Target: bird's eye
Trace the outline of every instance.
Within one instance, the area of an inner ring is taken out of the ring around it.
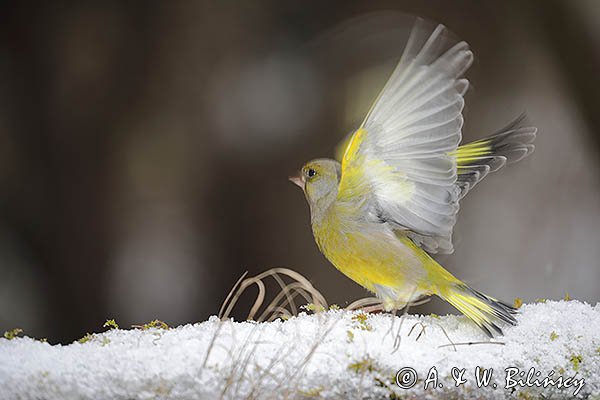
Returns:
[[[308,169],[307,174],[308,177],[314,177],[312,176],[316,175],[316,171],[315,170],[311,168],[312,169]]]

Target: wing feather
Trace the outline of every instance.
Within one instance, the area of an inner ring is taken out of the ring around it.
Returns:
[[[373,215],[408,237],[429,252],[451,253],[453,249],[451,236],[459,208],[459,200],[489,173],[503,166],[507,161],[521,159],[533,150],[531,143],[535,135],[535,128],[521,128],[518,120],[499,133],[458,148],[462,136],[464,97],[469,85],[468,80],[462,77],[473,61],[473,55],[467,43],[454,40],[442,25],[431,27],[420,19],[412,31],[400,60],[360,127],[348,141],[342,159],[342,173],[338,193],[338,201],[354,201],[358,195],[367,215]]]
[[[462,190],[457,185],[457,171],[456,158],[447,154],[456,150],[461,139],[463,96],[468,87],[468,81],[461,76],[472,63],[473,56],[466,43],[453,41],[442,24],[430,29],[421,21],[412,32],[400,61],[359,129],[350,142],[342,159],[342,175],[338,198],[344,200],[355,194],[358,186],[373,199],[365,204],[378,208],[377,214],[396,229],[409,231],[416,243],[431,251],[438,249],[451,251],[451,234],[459,207],[458,202]]]

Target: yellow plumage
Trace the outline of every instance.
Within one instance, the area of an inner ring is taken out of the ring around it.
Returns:
[[[387,310],[399,308],[423,296],[437,295],[447,301],[468,317],[490,336],[502,332],[497,323],[515,324],[513,308],[470,288],[437,263],[428,253],[453,252],[451,237],[460,199],[490,172],[502,167],[507,161],[521,159],[532,151],[536,128],[520,127],[520,119],[493,136],[458,147],[461,135],[463,95],[469,82],[459,77],[472,62],[472,55],[463,41],[448,49],[433,44],[441,38],[443,27],[438,27],[426,38],[412,37],[401,61],[360,127],[345,143],[340,163],[327,159],[312,160],[303,167],[301,176],[293,179],[304,191],[311,210],[311,223],[314,236],[320,250],[338,270],[379,297]]]

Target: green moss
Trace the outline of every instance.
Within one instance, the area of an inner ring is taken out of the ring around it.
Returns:
[[[377,369],[376,367],[373,359],[369,357],[365,357],[365,358],[359,361],[352,363],[348,366],[348,369],[356,373],[360,373],[363,374],[367,372],[372,372]]]
[[[341,309],[339,305],[335,304],[333,304],[329,306],[329,310],[336,311],[340,310]]]
[[[103,327],[111,329],[119,329],[119,325],[116,323],[114,319],[109,319],[104,323]]]
[[[547,299],[542,298],[538,298],[534,301],[537,303],[546,303]]]
[[[154,393],[159,397],[157,398],[163,398],[169,396],[171,392],[171,388],[170,388],[164,384],[160,384],[159,386],[154,389]]]
[[[325,308],[321,305],[317,305],[313,303],[310,303],[300,307],[307,311],[312,311],[310,312],[316,313],[320,312],[325,311]]]
[[[440,319],[440,316],[434,313],[432,313],[431,312],[430,317],[436,319]]]
[[[137,328],[144,330],[152,329],[153,328],[158,329],[162,329],[166,330],[170,329],[169,325],[164,322],[156,319],[152,321],[142,325],[135,325],[132,327]]]
[[[523,302],[521,298],[515,298],[513,302],[514,307],[518,309],[523,305]]]
[[[9,330],[4,332],[4,338],[8,340],[12,340],[19,336],[24,331],[20,328],[15,328],[11,330]]]
[[[530,392],[525,390],[521,391],[519,391],[517,396],[519,399],[528,400],[532,400],[538,398],[533,396],[532,396]]]
[[[362,312],[355,314],[352,318],[356,325],[356,327],[360,328],[361,330],[372,331],[372,327],[368,322],[368,316],[365,312]]]
[[[94,334],[86,333],[86,335],[78,340],[77,339],[77,343],[84,344],[91,341],[95,339],[95,343],[99,343],[100,345],[104,346],[110,343],[110,340],[105,336],[101,334]],[[99,338],[101,338],[101,342],[98,341]]]
[[[78,343],[83,344],[88,342],[93,339],[94,335],[89,333],[86,333],[86,335],[78,340]]]
[[[552,331],[550,334],[550,340],[552,341],[556,340],[559,336],[555,331]]]
[[[573,366],[573,370],[576,371],[578,371],[583,360],[581,355],[578,355],[572,354],[569,360]]]
[[[572,299],[569,294],[567,290],[565,293],[564,299],[565,301],[569,301],[572,300]]]
[[[395,381],[395,376],[391,379],[392,383],[390,384],[389,384],[378,378],[374,378],[377,385],[388,390],[388,398],[391,400],[400,400],[401,396],[396,393],[392,388],[393,385],[394,387]]]
[[[354,340],[354,333],[350,330],[348,330],[347,333],[347,341],[348,343],[352,343]]]

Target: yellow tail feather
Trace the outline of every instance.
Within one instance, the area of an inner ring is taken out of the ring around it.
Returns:
[[[456,308],[462,313],[469,318],[490,337],[494,337],[494,332],[502,336],[502,331],[497,323],[503,323],[511,325],[515,325],[516,321],[514,316],[516,309],[469,287],[462,283],[458,283],[438,288],[437,294]]]

